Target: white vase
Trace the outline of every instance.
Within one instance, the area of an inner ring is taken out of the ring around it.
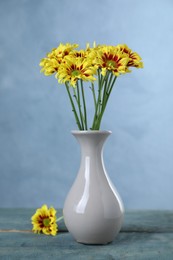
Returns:
[[[107,244],[113,240],[120,230],[122,225],[124,208],[120,197],[114,186],[107,175],[104,165],[103,158],[103,145],[106,139],[112,133],[109,131],[72,131],[72,133],[76,138],[80,144],[81,148],[81,162],[78,174],[71,189],[66,198],[63,211],[64,219],[67,228],[77,242],[88,244]]]

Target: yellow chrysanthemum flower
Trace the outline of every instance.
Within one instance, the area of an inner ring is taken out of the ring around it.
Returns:
[[[53,49],[51,53],[48,54],[49,59],[50,58],[54,57],[52,58],[56,57],[59,62],[61,62],[63,58],[71,52],[71,51],[75,50],[78,46],[78,44],[72,44],[68,43],[64,44],[60,43],[60,45],[56,48]]]
[[[32,219],[33,228],[34,229],[32,229],[34,233],[43,233],[47,235],[51,235],[55,236],[57,234],[58,230],[58,226],[56,222],[56,210],[52,207],[51,207],[48,209],[47,205],[43,205],[41,208],[37,209],[36,213],[32,216],[31,221]]]
[[[88,60],[80,57],[77,58],[73,56],[69,55],[64,58],[64,62],[62,62],[60,66],[58,71],[57,76],[59,83],[62,83],[69,82],[74,88],[76,84],[76,82],[78,79],[82,79],[84,81],[95,81],[94,74],[96,74],[96,70]]]
[[[127,70],[127,65],[129,61],[129,59],[127,55],[122,53],[119,49],[113,46],[106,46],[102,45],[102,46],[97,47],[96,52],[94,48],[92,52],[91,50],[90,56],[93,60],[95,65],[102,70],[102,75],[105,76],[107,70],[112,72],[115,76],[120,76],[118,75],[123,74],[130,71]],[[95,59],[94,57],[95,55]]]
[[[65,83],[66,88],[75,118],[79,130],[88,130],[87,115],[87,108],[85,98],[85,89],[83,81],[90,81],[89,87],[91,88],[95,108],[92,125],[90,129],[99,131],[102,118],[110,95],[116,80],[119,75],[131,72],[130,67],[143,68],[143,63],[138,53],[134,52],[125,44],[120,44],[116,46],[102,45],[98,45],[94,42],[92,48],[88,43],[85,49],[77,50],[78,44],[61,44],[56,48],[53,49],[46,57],[41,60],[40,65],[42,67],[41,71],[46,75],[51,75],[55,73],[55,77],[57,78],[59,83]],[[93,81],[97,79],[97,83],[94,87]]]
[[[118,47],[117,48],[123,53],[128,54],[126,55],[130,58],[129,59],[127,66],[130,67],[143,68],[143,62],[140,60],[142,60],[138,53],[134,52],[125,44],[120,44],[116,46]]]
[[[83,59],[87,57],[87,52],[84,50],[74,50],[70,52],[69,55],[70,56],[76,58],[83,58]]]
[[[61,43],[57,48],[52,49],[52,51],[51,52],[47,54],[47,57],[42,59],[39,65],[42,67],[41,72],[42,72],[47,76],[51,75],[55,73],[57,73],[59,67],[63,60],[63,58],[71,52],[78,47],[78,44],[74,44],[66,43],[65,45]]]
[[[55,58],[43,58],[40,63],[40,66],[44,67],[41,69],[41,73],[42,72],[47,76],[51,75],[57,72],[58,70],[59,65],[59,61]]]

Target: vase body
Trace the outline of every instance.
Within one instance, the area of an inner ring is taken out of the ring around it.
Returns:
[[[114,186],[110,180],[104,166],[103,157],[103,146],[106,139],[112,133],[109,131],[72,131],[72,134],[75,136],[79,143],[81,148],[81,161],[79,171],[70,191],[69,192],[65,201],[63,210],[64,220],[67,228],[77,242],[88,244],[106,244],[112,241],[121,229],[123,218],[123,213],[124,211],[122,202],[120,197]]]

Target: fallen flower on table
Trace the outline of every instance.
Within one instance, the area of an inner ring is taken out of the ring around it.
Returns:
[[[47,235],[51,235],[55,236],[57,234],[58,230],[58,228],[57,221],[61,220],[63,217],[63,216],[57,219],[56,214],[56,210],[52,207],[51,207],[48,209],[47,205],[44,204],[41,208],[37,209],[35,214],[31,217],[31,222],[32,220],[33,227],[32,231],[35,233],[42,233]]]

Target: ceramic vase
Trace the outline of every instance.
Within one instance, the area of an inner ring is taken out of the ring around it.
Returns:
[[[80,145],[81,149],[81,161],[79,171],[70,191],[69,192],[65,201],[63,212],[65,224],[67,228],[77,242],[88,244],[106,244],[113,241],[113,240],[119,232],[122,226],[124,209],[123,204],[119,195],[108,175],[105,168],[103,158],[103,146],[107,137],[112,133],[109,131],[72,131],[72,133],[76,138]]]

